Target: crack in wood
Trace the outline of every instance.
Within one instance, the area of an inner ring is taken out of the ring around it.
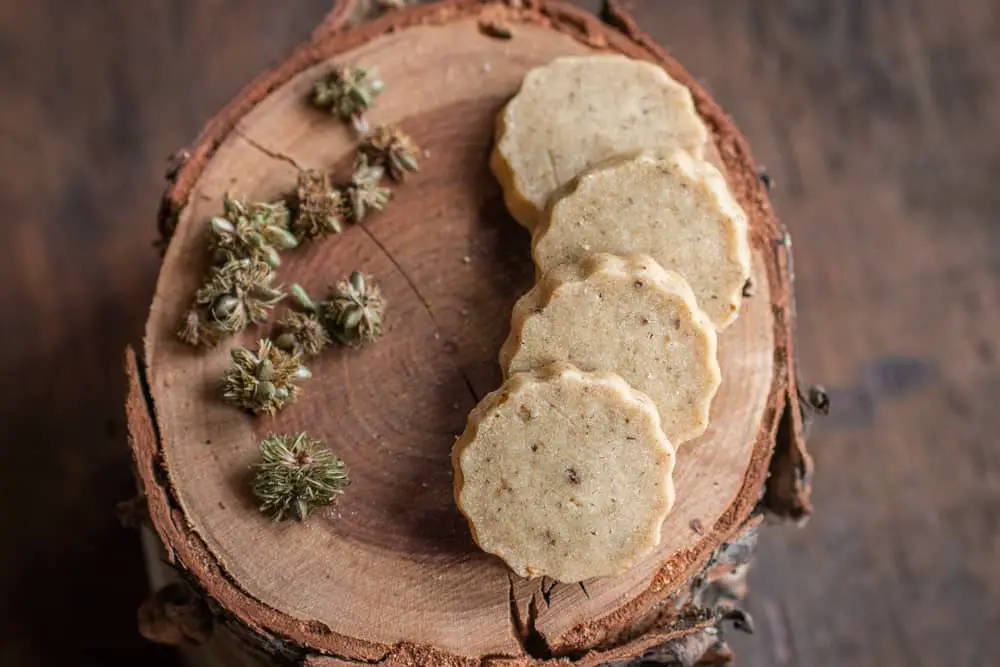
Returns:
[[[238,127],[234,127],[233,132],[253,148],[269,157],[289,164],[301,172],[306,170],[292,157],[284,153],[270,149],[251,137],[251,136]]]
[[[537,631],[536,624],[538,613],[537,596],[533,593],[528,605],[526,618],[522,619],[518,609],[515,591],[515,579],[513,574],[508,572],[510,613],[511,621],[516,638],[525,654],[535,659],[543,660],[552,657],[552,651],[544,637]]]
[[[397,270],[417,297],[437,330],[442,330],[435,317],[428,301],[422,294],[413,280],[396,259],[376,236],[363,224],[356,224],[381,251]],[[480,399],[470,378],[464,369],[457,362],[455,365],[475,403],[478,403]]]
[[[547,607],[550,606],[551,593],[559,583],[558,581],[543,576],[540,585],[540,589],[544,601]],[[546,586],[546,580],[548,580],[548,586]]]
[[[517,606],[517,602],[515,592],[515,582],[512,574],[508,572],[509,594],[509,608],[511,625],[516,639],[521,647],[522,651],[527,652],[525,644],[526,629],[525,625],[520,616]]]

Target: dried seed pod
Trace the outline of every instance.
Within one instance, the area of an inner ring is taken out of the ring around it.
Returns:
[[[387,188],[378,185],[385,174],[385,167],[370,164],[368,156],[362,153],[357,158],[351,183],[346,189],[352,220],[356,223],[361,222],[370,210],[380,210],[384,208],[391,198],[392,192]]]
[[[344,120],[356,118],[373,105],[375,99],[385,88],[384,83],[378,78],[376,69],[370,68],[341,66],[334,69],[323,79],[314,84],[311,99],[313,105]]]
[[[397,181],[404,180],[406,173],[419,171],[419,162],[417,156],[420,149],[414,141],[397,127],[391,126],[377,126],[362,142],[359,148],[360,152],[367,156],[371,164],[382,166],[387,170],[391,178]]]
[[[277,522],[287,518],[295,518],[302,522],[317,508],[330,504],[337,494],[341,494],[348,485],[348,474],[342,460],[330,451],[319,441],[303,432],[295,435],[270,435],[259,444],[261,460],[256,467],[253,490],[260,503],[259,509]]]
[[[278,325],[280,333],[275,340],[275,345],[285,351],[302,356],[312,357],[318,355],[331,341],[326,329],[315,314],[289,311],[279,320]]]
[[[231,352],[232,364],[225,372],[222,383],[222,398],[230,404],[257,414],[267,414],[271,416],[297,398],[301,391],[297,381],[311,377],[310,371],[301,365],[299,355],[286,352],[276,347],[270,340],[261,339],[256,353],[245,348],[234,348]]]
[[[385,303],[379,287],[371,277],[354,270],[348,280],[337,284],[327,299],[320,304],[320,314],[323,322],[332,336],[341,343],[356,346],[378,339],[381,334]]]
[[[299,173],[297,192],[297,211],[291,226],[292,233],[299,239],[311,239],[326,235],[339,234],[342,230],[344,221],[351,214],[344,193],[332,186],[329,176],[326,172],[311,170]]]

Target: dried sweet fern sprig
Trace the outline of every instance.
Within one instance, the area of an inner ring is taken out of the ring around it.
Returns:
[[[346,281],[339,282],[331,291],[327,299],[319,304],[320,317],[333,337],[341,343],[353,346],[359,346],[365,343],[375,341],[381,336],[384,312],[386,304],[379,286],[371,276],[354,270]]]
[[[299,355],[286,352],[278,348],[269,339],[260,339],[256,352],[240,347],[231,350],[232,365],[225,371],[222,383],[222,396],[225,401],[239,408],[258,414],[273,415],[288,404],[295,401],[301,391],[298,382],[311,377],[309,370],[301,365]]]
[[[342,119],[362,124],[361,115],[373,105],[375,99],[385,88],[385,84],[378,78],[376,70],[372,68],[339,66],[335,68],[323,79],[315,83],[312,91],[311,100],[314,106]]]
[[[259,444],[260,461],[256,466],[253,491],[260,503],[259,510],[276,522],[291,518],[304,521],[317,509],[331,503],[336,495],[343,493],[349,483],[348,472],[342,460],[325,447],[321,441],[312,438],[303,432],[295,435],[270,435]]]

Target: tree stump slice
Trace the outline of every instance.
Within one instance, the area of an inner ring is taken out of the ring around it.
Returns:
[[[213,120],[170,178],[160,229],[170,236],[147,326],[142,371],[130,356],[129,424],[137,467],[153,525],[170,559],[229,623],[237,623],[267,651],[339,664],[543,664],[570,655],[581,666],[631,658],[719,621],[676,615],[723,546],[744,532],[761,497],[782,413],[800,425],[791,352],[792,303],[787,247],[744,139],[702,88],[672,58],[645,40],[618,14],[622,32],[560,2],[501,3],[454,1],[396,11],[346,31],[327,24],[281,66],[259,78]],[[658,552],[621,576],[569,585],[519,578],[475,546],[453,500],[449,450],[477,399],[501,384],[496,352],[506,337],[512,305],[533,283],[528,234],[509,217],[488,166],[496,114],[517,89],[527,70],[561,55],[613,51],[658,63],[692,90],[732,189],[752,221],[753,291],[736,323],[720,336],[721,385],[707,434],[680,449],[675,476],[678,502],[665,523]],[[223,195],[272,200],[293,192],[298,169],[326,169],[342,180],[348,177],[357,141],[347,126],[306,104],[312,83],[339,62],[375,66],[388,87],[367,117],[371,124],[397,123],[427,151],[419,172],[397,186],[390,207],[339,235],[283,254],[278,283],[298,282],[315,294],[356,268],[376,275],[389,302],[386,333],[378,343],[358,350],[331,348],[313,362],[303,398],[271,419],[249,417],[218,400],[218,385],[233,345],[253,346],[270,328],[253,329],[214,348],[193,350],[176,341],[175,331],[205,272],[207,219],[221,212]],[[325,441],[349,466],[352,484],[342,500],[303,523],[273,524],[257,511],[249,487],[258,443],[267,433],[304,431]],[[514,36],[500,40],[481,29],[484,16],[507,22]]]

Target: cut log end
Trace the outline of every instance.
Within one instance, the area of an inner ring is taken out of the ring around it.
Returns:
[[[173,171],[163,210],[171,214],[170,239],[146,331],[145,368],[130,353],[128,413],[133,450],[151,521],[170,558],[202,593],[260,644],[311,657],[316,666],[375,660],[386,665],[465,665],[490,655],[497,665],[530,665],[572,654],[585,666],[635,658],[674,639],[698,634],[677,651],[705,643],[725,612],[718,600],[719,558],[731,558],[740,535],[752,530],[776,436],[782,435],[789,477],[770,496],[775,507],[809,507],[804,499],[809,463],[802,442],[793,366],[791,285],[783,238],[745,140],[715,103],[677,63],[618,14],[619,32],[580,10],[555,2],[492,3],[453,1],[395,11],[348,31],[329,23],[287,61],[257,80],[215,118]],[[512,303],[530,287],[533,275],[527,234],[509,218],[487,164],[495,115],[529,69],[562,55],[591,52],[595,47],[657,62],[692,91],[733,191],[751,219],[755,289],[740,318],[719,340],[724,383],[715,401],[709,433],[686,446],[675,473],[678,505],[664,525],[660,551],[622,576],[570,585],[515,577],[495,558],[477,550],[452,499],[449,450],[472,405],[501,381],[495,355],[507,333]],[[320,292],[356,268],[377,276],[390,305],[382,340],[359,350],[329,350],[316,361],[303,398],[272,420],[251,418],[218,401],[214,391],[232,345],[247,345],[270,329],[251,330],[211,350],[193,351],[176,341],[175,330],[205,270],[205,226],[227,192],[265,201],[293,191],[298,167],[325,169],[344,180],[353,157],[354,138],[343,125],[303,104],[312,83],[336,62],[376,66],[388,87],[368,116],[372,124],[398,124],[427,151],[419,172],[395,187],[391,206],[337,236],[283,255],[278,281]],[[268,433],[304,430],[325,441],[347,462],[353,483],[341,501],[302,524],[274,525],[256,511],[248,480],[258,440]],[[482,29],[483,18],[506,27],[503,37]],[[783,432],[777,427],[787,404],[793,407]]]

